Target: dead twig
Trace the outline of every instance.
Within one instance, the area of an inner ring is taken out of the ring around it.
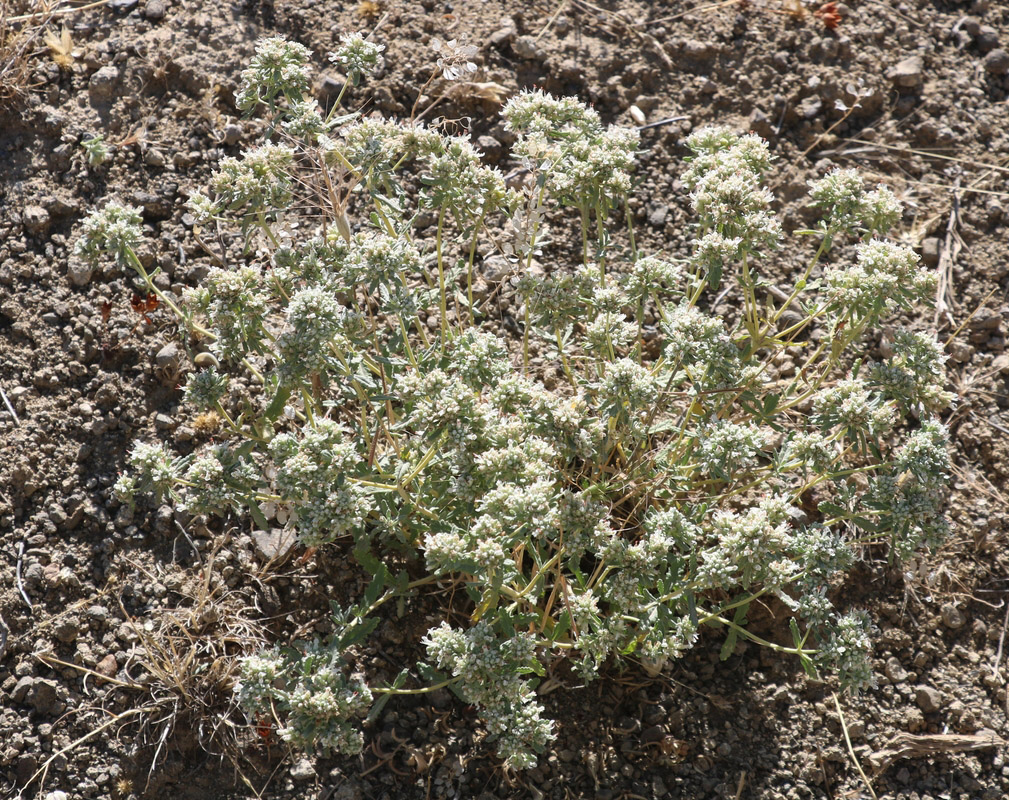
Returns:
[[[952,294],[953,286],[953,270],[955,261],[960,251],[961,241],[956,232],[959,222],[960,197],[959,190],[960,181],[959,176],[954,183],[952,191],[952,206],[947,224],[943,248],[939,258],[935,313],[933,323],[934,327],[938,329],[940,317],[944,315],[951,328],[954,323],[952,312],[955,308],[955,301]]]
[[[6,653],[7,643],[10,631],[8,627],[0,615],[0,661],[2,661]]]
[[[904,733],[898,734],[881,750],[869,757],[878,775],[899,759],[931,756],[950,753],[956,753],[1004,747],[1007,743],[992,730],[982,730],[976,734],[970,735],[946,734],[931,734],[919,735]]]
[[[15,425],[20,426],[20,421],[14,408],[3,389],[0,385],[0,397],[11,415],[15,423]]]
[[[994,678],[998,679],[1000,665],[1002,660],[1004,641],[1005,641],[1007,626],[1009,626],[1009,605],[1008,603],[999,642],[997,652],[992,665],[992,674]]]
[[[16,581],[17,587],[22,598],[30,610],[33,610],[33,606],[24,588],[22,577],[22,566],[24,551],[24,543],[20,541],[18,548],[18,556],[16,566]]]

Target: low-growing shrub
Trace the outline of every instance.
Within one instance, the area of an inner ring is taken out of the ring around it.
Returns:
[[[930,301],[936,284],[911,249],[885,238],[902,211],[887,188],[866,189],[855,171],[835,171],[810,187],[823,219],[805,235],[816,249],[789,292],[774,291],[757,266],[769,262],[784,237],[762,177],[772,162],[765,142],[718,127],[693,133],[685,177],[697,223],[692,257],[679,261],[638,251],[627,207],[638,140],[637,131],[603,125],[596,112],[573,99],[523,91],[501,112],[527,179],[516,189],[484,162],[468,138],[430,126],[321,110],[309,96],[308,50],[278,38],[262,42],[237,94],[243,109],[268,108],[268,142],[220,164],[207,192],[188,203],[199,224],[232,225],[244,235],[246,258],[216,269],[178,305],[159,289],[133,252],[141,236],[139,210],[110,204],[86,221],[77,252],[95,261],[111,257],[128,267],[178,315],[187,345],[199,352],[184,389],[190,408],[222,419],[219,441],[181,458],[160,443],[137,443],[116,491],[125,503],[140,493],[168,499],[192,514],[249,513],[257,525],[293,527],[306,547],[345,540],[371,583],[355,605],[337,610],[333,637],[248,656],[237,691],[249,712],[277,718],[281,737],[295,745],[355,753],[364,745],[359,722],[391,696],[448,686],[476,707],[508,767],[529,767],[555,734],[536,695],[538,681],[564,661],[586,681],[610,658],[637,658],[653,671],[690,650],[704,626],[724,630],[723,658],[745,639],[797,657],[810,674],[826,671],[854,690],[871,684],[871,624],[865,613],[834,608],[831,591],[867,546],[883,546],[897,560],[945,537],[946,431],[935,415],[947,404],[942,349],[931,335],[901,330],[886,360],[854,359],[851,351],[884,316]],[[451,620],[434,625],[423,639],[429,661],[381,686],[354,667],[383,606],[395,599],[409,603],[454,581]],[[748,608],[759,598],[775,598],[792,611],[790,644],[768,641],[746,629]],[[379,62],[381,48],[354,34],[333,57],[354,85]],[[508,291],[521,306],[521,341],[494,336],[495,304]],[[578,263],[569,264],[548,230],[547,222],[577,225]],[[489,288],[477,269],[489,255],[503,256],[514,269]],[[713,313],[710,300],[724,288],[738,302],[730,320]]]

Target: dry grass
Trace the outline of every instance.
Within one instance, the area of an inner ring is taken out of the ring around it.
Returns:
[[[137,638],[117,678],[42,653],[35,656],[49,666],[74,669],[83,674],[85,687],[108,685],[127,698],[127,709],[115,715],[99,700],[91,708],[103,723],[55,755],[65,755],[114,725],[117,736],[126,736],[147,752],[147,785],[170,748],[184,753],[199,750],[227,759],[244,780],[242,751],[256,735],[236,703],[234,689],[241,658],[268,646],[264,629],[255,621],[264,615],[246,595],[228,588],[212,566],[221,547],[228,539],[224,535],[202,559],[201,570],[177,591],[182,596],[174,607],[155,609],[141,618],[131,616],[120,599],[119,608]],[[46,760],[29,782],[41,796],[52,757]],[[134,573],[157,581],[161,576],[134,562],[128,562]],[[248,576],[253,583],[265,579],[265,572]],[[147,792],[142,776],[135,791]]]
[[[38,46],[42,32],[48,19],[48,14],[41,13],[38,21],[27,20],[19,21],[11,19],[22,15],[24,3],[19,0],[0,0],[0,109],[8,109],[20,105],[25,99],[31,87],[31,71],[29,61],[31,55]]]

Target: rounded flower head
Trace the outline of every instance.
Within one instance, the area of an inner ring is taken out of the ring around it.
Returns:
[[[369,41],[359,32],[341,34],[341,43],[337,50],[329,55],[329,60],[340,67],[347,75],[348,79],[355,85],[359,83],[362,76],[373,74],[379,69],[381,53],[385,50],[384,46]]]
[[[257,43],[256,51],[249,68],[242,72],[240,85],[236,95],[236,105],[245,112],[252,112],[259,103],[275,104],[276,99],[283,94],[290,101],[299,101],[310,93],[311,76],[307,65],[312,53],[303,45],[289,41],[281,36],[262,39]]]
[[[128,264],[129,254],[140,240],[142,219],[140,207],[125,206],[111,201],[102,209],[91,213],[84,221],[82,233],[75,247],[76,254],[93,266],[97,266],[102,255],[112,256],[121,264]]]

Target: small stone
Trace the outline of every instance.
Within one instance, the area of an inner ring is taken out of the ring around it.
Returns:
[[[22,213],[22,220],[24,225],[31,233],[36,234],[44,232],[49,227],[51,220],[49,212],[43,207],[36,205],[27,205]]]
[[[942,696],[940,692],[934,688],[926,685],[920,685],[915,688],[915,696],[916,702],[920,709],[925,713],[933,713],[939,710],[942,704]]]
[[[151,21],[159,21],[164,18],[166,11],[165,3],[161,0],[148,0],[144,9],[144,16]]]
[[[507,17],[501,20],[501,27],[491,34],[488,40],[490,45],[498,47],[511,41],[518,35],[517,26],[515,20],[509,17]]]
[[[755,108],[752,112],[749,119],[749,129],[766,139],[772,134],[774,129],[770,119],[766,113],[758,108]]]
[[[120,78],[120,72],[118,68],[112,65],[106,65],[97,70],[91,77],[89,83],[89,93],[94,100],[101,101],[107,101],[112,99],[116,93],[117,88]]]
[[[655,227],[661,227],[665,224],[668,214],[669,206],[665,204],[658,205],[649,214],[648,218],[649,224]]]
[[[290,773],[292,779],[297,782],[306,782],[311,780],[317,776],[312,761],[306,758],[302,758],[295,763],[291,768]]]
[[[56,638],[61,642],[67,644],[72,642],[77,638],[79,631],[79,624],[77,619],[73,618],[65,618],[58,621],[53,628],[53,632]]]
[[[28,696],[28,702],[41,714],[56,713],[62,710],[62,704],[58,698],[56,681],[41,679],[36,679]]]
[[[999,36],[997,29],[991,26],[985,25],[980,28],[975,40],[979,50],[983,53],[987,53],[996,48],[998,44]]]
[[[911,89],[922,84],[924,63],[922,57],[915,55],[902,60],[888,71],[887,75],[897,87]]]
[[[1009,375],[1009,355],[1004,354],[997,357],[993,360],[991,366],[993,370],[1002,376]]]
[[[994,75],[1004,75],[1009,72],[1009,53],[1005,50],[1001,48],[997,48],[990,51],[985,57],[983,62],[985,70]]]
[[[44,800],[68,800],[68,796],[67,793],[61,790],[56,790],[46,794]]]
[[[922,260],[927,267],[936,267],[939,261],[941,248],[941,244],[939,239],[935,237],[928,237],[921,242],[922,254],[921,252]]]
[[[512,45],[514,53],[520,58],[528,60],[535,60],[540,61],[546,59],[546,52],[532,36],[522,36],[515,39]]]
[[[175,373],[178,369],[180,364],[180,352],[178,344],[171,342],[160,349],[155,357],[155,362],[158,368],[167,372]]]
[[[628,110],[629,115],[636,125],[640,126],[646,124],[646,117],[643,111],[636,105],[631,105]]]
[[[236,123],[232,123],[225,126],[224,137],[224,142],[227,146],[231,146],[237,143],[241,138],[243,134],[243,129],[241,125]]]
[[[820,97],[814,95],[806,98],[799,104],[797,111],[804,119],[811,120],[816,118],[821,112],[823,107],[823,103]]]
[[[110,653],[100,660],[96,666],[95,671],[104,676],[110,678],[114,677],[118,671],[118,664],[114,655]]]
[[[296,543],[296,536],[293,530],[274,528],[269,531],[255,530],[252,534],[253,541],[258,552],[264,559],[269,560],[279,559],[287,555]]]
[[[11,698],[13,702],[19,704],[24,702],[34,683],[34,678],[30,676],[20,678],[11,692]]]
[[[950,603],[942,604],[940,612],[943,623],[949,628],[955,630],[961,628],[966,622],[966,618],[962,611],[956,606]]]
[[[977,311],[971,319],[967,327],[974,331],[983,331],[994,332],[1000,330],[1003,320],[1001,314],[994,310],[989,308],[982,308]]]
[[[887,661],[885,667],[885,673],[893,684],[901,683],[907,679],[908,673],[903,667],[900,661],[895,657],[890,657]]]
[[[157,167],[164,167],[166,163],[165,156],[158,150],[154,148],[149,148],[144,155],[144,161],[148,166]]]
[[[109,0],[107,7],[117,13],[125,14],[130,12],[136,8],[139,4],[139,0]]]
[[[96,625],[103,625],[107,623],[110,617],[110,613],[107,607],[100,605],[94,605],[88,608],[87,614],[92,623]]]
[[[684,46],[684,53],[687,58],[700,61],[710,58],[713,54],[713,47],[707,43],[697,40],[688,40]]]

